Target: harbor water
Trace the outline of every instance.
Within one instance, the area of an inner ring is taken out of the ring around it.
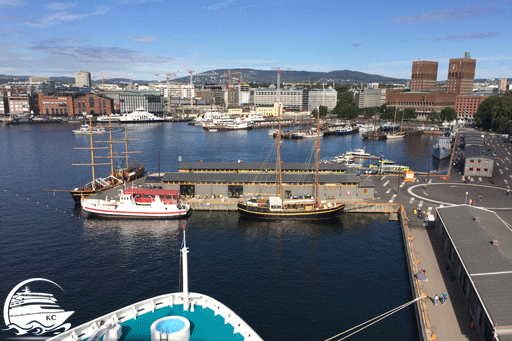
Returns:
[[[192,292],[204,293],[224,303],[240,316],[265,340],[323,340],[405,303],[412,299],[399,223],[388,221],[385,215],[345,214],[334,220],[320,223],[296,222],[259,222],[241,219],[237,212],[194,212],[187,221],[115,221],[83,219],[69,194],[46,192],[42,189],[72,189],[91,181],[91,167],[71,165],[90,162],[90,152],[73,148],[89,146],[88,136],[74,136],[71,124],[8,126],[2,123],[0,127],[0,188],[2,192],[0,203],[0,264],[2,276],[0,283],[0,300],[4,300],[18,283],[31,278],[45,278],[59,284],[64,290],[57,297],[62,308],[76,312],[67,321],[74,326],[143,299],[180,290],[179,249],[182,237],[181,226],[185,223],[189,249],[189,287]],[[208,132],[185,123],[129,125],[128,136],[139,140],[129,142],[130,150],[143,152],[131,155],[131,161],[140,160],[149,172],[177,171],[179,157],[184,161],[275,162],[275,153],[270,152],[276,141],[263,130],[227,132]],[[413,136],[394,141],[363,141],[360,135],[322,137],[320,158],[328,159],[357,148],[409,166],[415,171],[442,170],[449,166],[430,158],[435,136]],[[353,336],[350,340],[418,340],[413,309],[407,308]],[[281,158],[286,162],[314,162],[314,140],[284,140]],[[106,176],[109,166],[97,166],[96,176]],[[122,139],[125,130],[118,128],[113,137]],[[15,335],[2,331],[0,340]],[[94,139],[107,140],[107,134]]]

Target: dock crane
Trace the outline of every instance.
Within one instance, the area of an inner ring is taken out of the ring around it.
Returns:
[[[228,70],[228,73],[226,73],[222,75],[223,77],[228,76],[229,79],[228,84],[228,108],[232,103],[232,91],[231,76],[237,74],[242,74],[242,72],[231,72],[231,70]]]

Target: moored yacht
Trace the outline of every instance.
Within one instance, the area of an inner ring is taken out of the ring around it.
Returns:
[[[105,128],[101,127],[93,127],[88,124],[82,124],[79,129],[72,130],[75,135],[82,135],[97,134],[101,134],[106,133],[106,132]]]

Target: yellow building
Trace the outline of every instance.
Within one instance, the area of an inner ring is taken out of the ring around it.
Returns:
[[[264,117],[277,117],[278,115],[279,105],[281,108],[281,113],[283,107],[282,103],[277,103],[277,102],[272,106],[261,106],[254,108],[256,109],[255,111],[256,115],[260,115]]]

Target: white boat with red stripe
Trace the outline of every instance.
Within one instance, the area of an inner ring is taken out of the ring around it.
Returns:
[[[83,210],[92,216],[103,218],[132,219],[163,219],[186,218],[191,214],[190,205],[186,204],[181,201],[179,191],[175,190],[131,188],[124,191],[119,197],[119,199],[94,199],[90,198],[82,199],[81,204]]]

